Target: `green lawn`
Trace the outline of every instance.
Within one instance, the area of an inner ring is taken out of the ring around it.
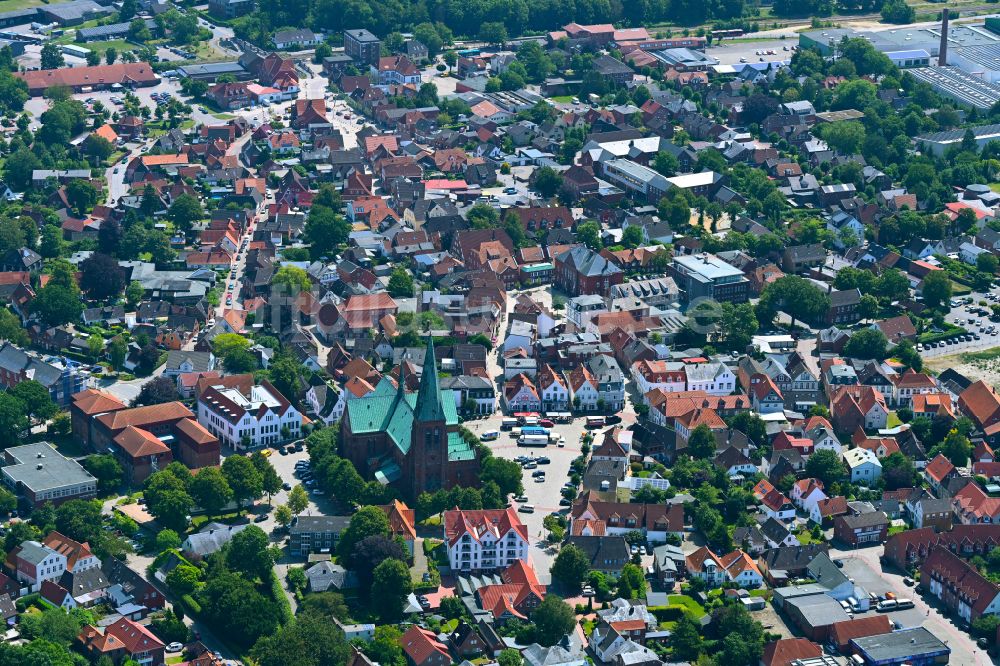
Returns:
[[[442,633],[450,634],[456,629],[459,623],[459,619],[453,619],[441,625],[441,629]]]
[[[41,6],[48,3],[43,0],[0,0],[0,12],[5,12]]]
[[[692,618],[697,618],[706,615],[704,607],[692,598],[685,595],[668,595],[668,601],[670,606],[679,606],[685,608]]]
[[[900,420],[896,411],[891,411],[888,416],[887,425],[886,427],[889,429],[902,425],[902,421]]]
[[[555,96],[551,98],[554,101],[560,103],[565,103],[567,104],[572,102],[574,96],[566,95],[561,96]]]

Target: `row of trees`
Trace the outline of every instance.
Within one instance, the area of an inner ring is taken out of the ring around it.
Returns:
[[[183,464],[175,462],[150,476],[146,483],[145,496],[149,512],[166,528],[181,532],[185,530],[191,511],[198,506],[209,515],[216,515],[231,502],[235,501],[238,507],[260,498],[266,493],[269,497],[281,490],[281,480],[271,464],[261,453],[257,452],[249,458],[237,455],[227,457],[220,468],[206,467],[193,474]]]

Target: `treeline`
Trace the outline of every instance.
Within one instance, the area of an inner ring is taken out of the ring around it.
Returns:
[[[240,37],[257,41],[277,29],[290,26],[307,27],[326,33],[339,33],[344,30],[364,27],[383,37],[390,33],[408,31],[423,23],[441,23],[459,37],[478,37],[483,25],[502,24],[510,37],[556,29],[572,21],[582,24],[607,23],[623,26],[638,26],[670,21],[683,25],[696,25],[712,19],[729,20],[742,17],[745,6],[744,0],[631,0],[624,2],[608,0],[462,0],[262,0],[256,13],[236,21],[236,33]]]

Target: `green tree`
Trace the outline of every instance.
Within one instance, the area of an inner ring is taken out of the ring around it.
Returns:
[[[382,510],[374,506],[365,506],[353,515],[349,526],[342,532],[338,545],[338,555],[348,568],[353,561],[355,545],[367,537],[378,535],[389,536],[390,530],[388,518]]]
[[[21,438],[29,430],[30,424],[27,414],[27,409],[24,403],[9,393],[0,393],[0,448],[6,448],[21,442]]]
[[[397,297],[412,297],[414,294],[414,282],[412,277],[408,271],[401,267],[397,267],[391,273],[387,288],[388,293],[392,296]]]
[[[501,494],[505,496],[510,494],[521,495],[524,490],[522,478],[522,470],[516,462],[492,456],[483,461],[479,479],[481,483],[495,482],[500,489]]]
[[[115,47],[109,46],[105,52],[105,62],[109,65],[114,64],[117,59],[118,55],[118,51]]]
[[[173,201],[168,210],[167,215],[168,219],[174,224],[176,228],[185,233],[190,233],[195,223],[201,220],[204,216],[204,212],[200,200],[196,197],[186,193],[180,195]]]
[[[976,263],[977,270],[988,274],[992,276],[996,273],[1000,260],[993,254],[989,252],[983,252],[977,256]]]
[[[686,613],[682,613],[675,624],[670,641],[672,653],[674,660],[693,663],[698,660],[702,650],[702,640],[699,626]]]
[[[507,27],[502,22],[485,22],[480,25],[478,35],[481,40],[490,44],[502,46],[509,40]]]
[[[263,495],[263,478],[260,472],[253,464],[249,458],[237,455],[227,457],[220,468],[232,491],[233,497],[240,507],[246,502],[255,500]]]
[[[169,550],[174,550],[180,548],[182,541],[177,532],[169,529],[163,529],[156,533],[155,545],[156,551],[159,553]]]
[[[292,295],[305,291],[309,291],[311,287],[311,282],[308,273],[304,270],[295,266],[287,265],[280,267],[275,273],[272,280],[272,284],[282,286],[287,294]]]
[[[43,258],[49,259],[61,256],[65,249],[65,242],[62,236],[62,231],[57,225],[45,225],[42,230],[41,235],[41,241],[39,247],[39,252]]]
[[[7,340],[18,346],[25,346],[30,343],[27,333],[22,326],[20,320],[8,308],[0,308],[0,340]]]
[[[278,493],[282,488],[282,481],[276,470],[269,460],[261,451],[257,451],[251,457],[251,461],[261,475],[263,492],[268,495],[269,505],[272,496]]]
[[[397,622],[402,616],[403,606],[412,589],[412,582],[409,569],[405,563],[396,559],[386,559],[377,566],[373,572],[372,595],[371,593],[372,604],[383,622]]]
[[[257,579],[265,582],[269,579],[275,560],[275,550],[271,548],[267,535],[257,525],[249,525],[234,536],[230,542],[226,556],[226,563],[230,569],[244,574],[252,580]]]
[[[402,631],[395,625],[376,625],[373,639],[361,647],[366,655],[373,661],[383,666],[406,666],[406,658],[402,650]]]
[[[758,416],[750,411],[741,411],[728,420],[729,427],[744,433],[753,442],[759,446],[762,443],[768,441],[768,437],[765,422]]]
[[[291,510],[287,504],[282,504],[277,507],[275,511],[275,520],[281,527],[287,527],[292,521],[294,517]]]
[[[542,602],[531,613],[530,618],[537,628],[536,639],[542,646],[551,646],[559,641],[572,630],[576,623],[573,609],[558,596],[551,594],[547,594]]]
[[[289,493],[288,502],[288,506],[294,515],[298,515],[308,507],[309,503],[309,498],[305,488],[300,484],[296,484]]]
[[[593,221],[588,221],[578,225],[575,234],[578,240],[583,243],[592,250],[596,251],[600,251],[603,246],[601,239],[601,229],[598,223]]]
[[[934,308],[941,307],[948,303],[952,295],[952,283],[946,271],[942,270],[938,270],[929,272],[924,278],[921,289],[924,300],[927,305]]]
[[[497,663],[501,666],[523,666],[524,662],[522,655],[517,649],[508,648],[501,651],[497,658]]]
[[[716,450],[716,440],[713,432],[708,425],[703,423],[696,427],[691,433],[688,439],[687,446],[687,453],[697,460],[706,460],[714,457]]]
[[[633,249],[643,244],[644,240],[642,229],[639,225],[631,225],[625,229],[622,235],[621,244],[627,248]]]
[[[550,198],[556,195],[561,189],[563,182],[562,176],[552,168],[547,166],[543,166],[537,170],[534,175],[534,187],[543,198]]]
[[[190,479],[179,475],[169,467],[152,475],[148,479],[144,496],[147,509],[158,521],[162,527],[173,530],[179,533],[183,532],[187,525],[187,518],[194,503],[188,491],[188,485]]]
[[[216,467],[204,467],[198,471],[191,482],[189,491],[193,500],[210,516],[218,515],[225,506],[232,500],[233,492],[221,470]]]
[[[853,333],[844,348],[844,356],[861,359],[871,359],[882,360],[887,354],[888,341],[882,331],[876,328],[864,328]]]
[[[886,489],[891,490],[902,488],[912,487],[918,477],[913,463],[907,456],[900,452],[896,451],[880,461],[882,465],[882,477],[885,481]]]
[[[121,465],[113,455],[107,454],[96,454],[87,457],[82,462],[83,467],[97,479],[98,489],[101,493],[110,493],[118,489],[122,482],[124,473]]]
[[[31,302],[30,307],[31,311],[39,316],[45,325],[55,327],[60,326],[77,321],[82,313],[83,305],[79,298],[78,293],[50,282],[50,283],[38,290],[36,297]]]
[[[806,476],[819,479],[828,489],[833,483],[838,482],[846,477],[846,472],[842,460],[833,450],[823,449],[812,454],[809,458],[806,465]]]
[[[624,599],[645,598],[646,584],[642,568],[637,565],[632,563],[628,563],[623,567],[618,580],[618,593],[619,597]]]
[[[26,380],[17,384],[10,390],[10,394],[21,402],[25,407],[25,414],[35,423],[41,423],[52,418],[59,412],[59,408],[52,399],[49,390],[39,382],[35,380]]]
[[[569,590],[578,591],[590,568],[590,560],[580,548],[573,544],[564,545],[555,559],[551,568],[551,575]]]
[[[972,452],[972,445],[968,438],[963,433],[956,429],[952,429],[948,434],[941,446],[941,452],[957,467],[963,467],[967,465],[970,456]]]
[[[327,196],[328,202],[334,205],[325,205],[314,203],[310,210],[304,230],[304,240],[310,245],[310,253],[313,259],[317,260],[323,257],[331,257],[339,247],[346,243],[351,230],[351,224],[339,212],[339,195],[335,191]],[[325,192],[321,188],[320,195]]]
[[[42,70],[53,69],[60,69],[66,64],[61,50],[58,45],[52,42],[46,42],[41,50],[40,57],[40,65]]]
[[[167,574],[166,581],[167,585],[175,594],[180,595],[190,594],[195,591],[200,581],[201,574],[199,569],[188,564],[180,564]]]

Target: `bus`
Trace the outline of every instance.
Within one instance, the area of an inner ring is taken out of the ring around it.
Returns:
[[[518,446],[531,447],[546,447],[549,442],[549,435],[531,434],[526,435],[522,434],[517,441]]]
[[[517,418],[505,417],[502,419],[501,428],[503,430],[510,430],[518,425],[519,422]]]
[[[594,428],[603,427],[605,424],[605,417],[601,416],[587,416],[586,419],[586,428]]]

